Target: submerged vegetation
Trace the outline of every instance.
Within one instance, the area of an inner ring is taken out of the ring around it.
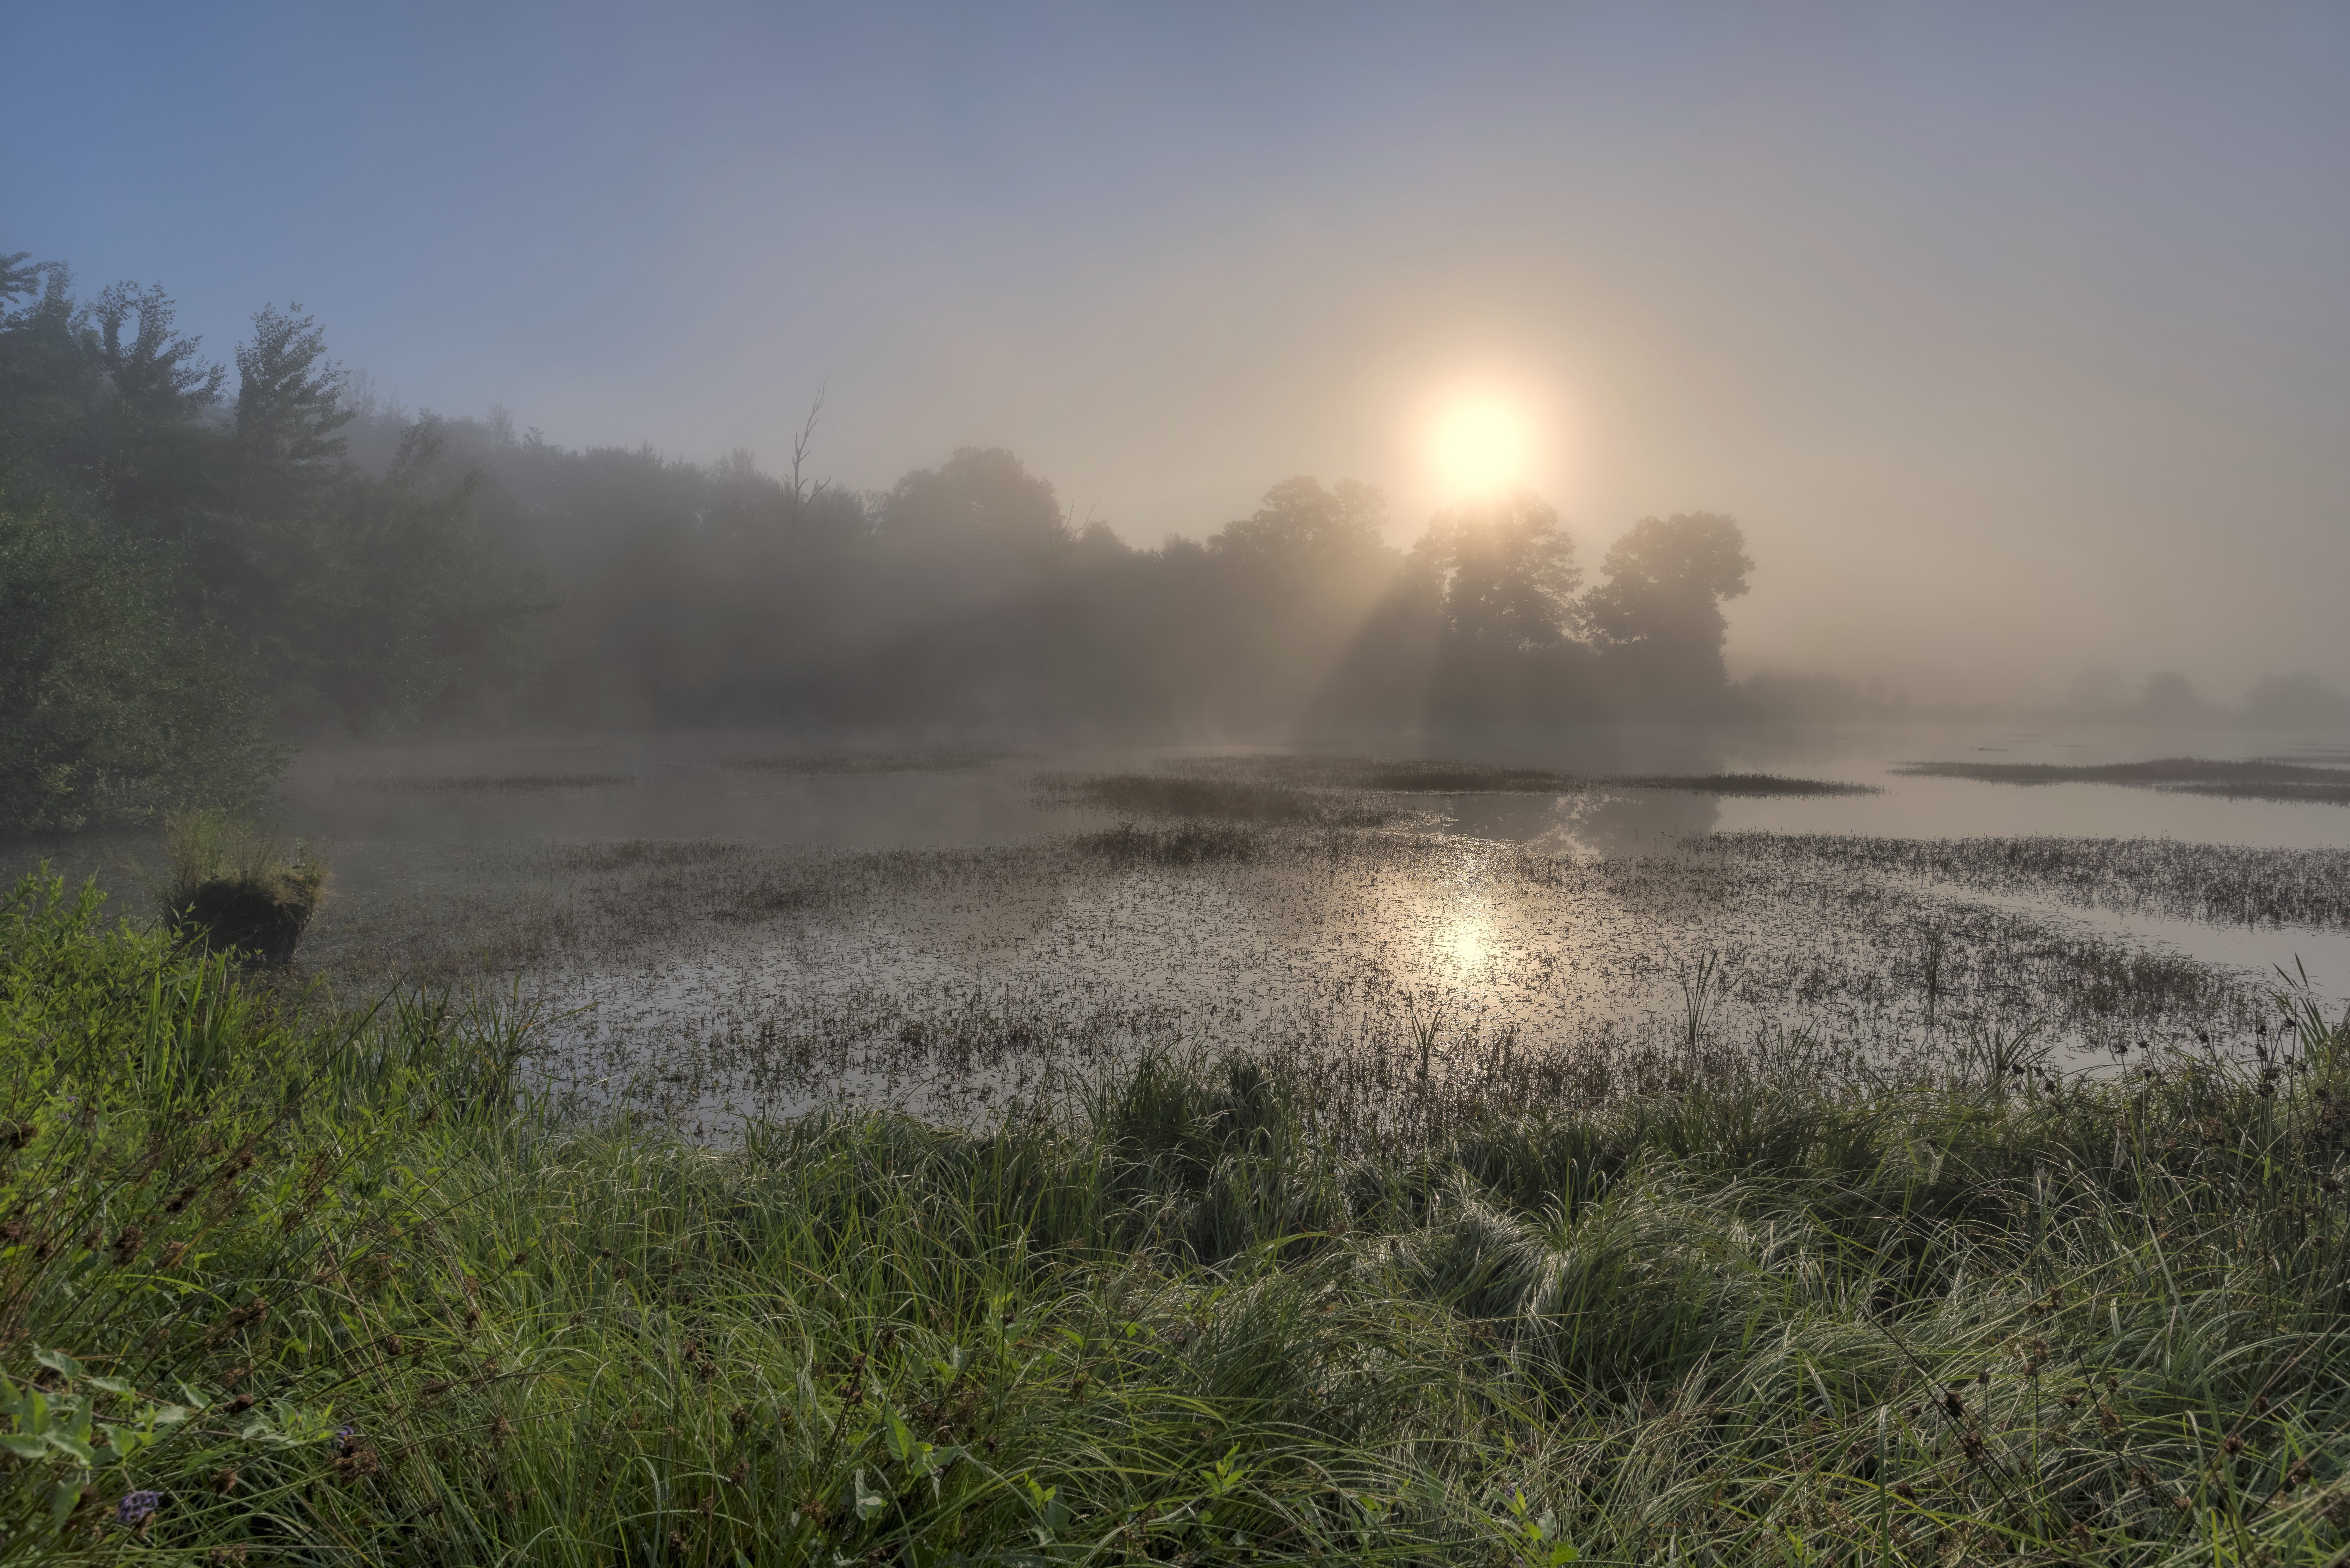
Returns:
[[[1450,1103],[1507,1106],[1663,1085],[1686,1033],[1679,959],[1715,956],[1702,1011],[1708,1038],[1736,1042],[1792,1030],[1887,1073],[1942,1058],[1975,1031],[2012,1035],[2033,1025],[2064,1060],[2103,1060],[2114,1047],[2251,1039],[2266,1001],[2256,976],[1931,887],[1796,860],[1678,855],[1599,860],[1437,836],[1181,818],[989,849],[847,851],[640,839],[418,852],[402,859],[414,895],[339,905],[307,940],[306,962],[348,995],[406,982],[515,984],[553,1014],[545,1071],[588,1103],[723,1128],[829,1105],[910,1107],[944,1119],[983,1119],[1039,1085],[1154,1054],[1243,1050],[1367,1123],[1398,1106],[1396,1062],[1419,1053],[1409,1012],[1433,1000],[1448,1017],[1429,1054]]]
[[[2350,1522],[2337,1435],[2350,1420],[2344,1325],[2350,1027],[2289,996],[2253,1053],[2158,1052],[2119,1075],[2056,1076],[2030,1049],[1991,1038],[1940,1072],[1887,1082],[1822,1073],[1805,1048],[1690,1054],[1675,1082],[1586,1105],[1470,1108],[1352,1141],[1300,1084],[1250,1059],[1149,1058],[961,1129],[883,1112],[755,1126],[730,1147],[694,1147],[654,1124],[570,1116],[531,1091],[525,1016],[411,1002],[353,1017],[307,1010],[31,879],[0,922],[7,1328],[0,1526],[15,1556],[147,1549],[222,1563],[354,1552],[391,1562],[1086,1561],[1798,1562],[1833,1542],[1874,1563],[2017,1555],[2124,1564],[2329,1561]]]
[[[1228,825],[1187,823],[1170,829],[1150,830],[1126,824],[1106,832],[1078,836],[1074,844],[1078,853],[1118,864],[1144,863],[1161,866],[1191,866],[1213,862],[1241,862],[1255,860],[1266,850],[1262,836],[1245,828]]]

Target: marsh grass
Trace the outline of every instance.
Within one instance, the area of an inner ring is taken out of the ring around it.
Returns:
[[[1608,787],[1688,792],[1733,797],[1824,796],[1863,796],[1883,794],[1880,787],[1856,783],[1798,778],[1777,774],[1751,773],[1697,775],[1617,775],[1595,781]]]
[[[941,750],[907,752],[816,752],[729,759],[720,764],[724,769],[811,776],[856,776],[872,774],[952,773],[976,771],[1009,759],[1014,753],[986,751]]]
[[[2187,842],[2166,838],[2098,839],[2052,836],[1899,839],[1861,836],[1738,833],[1711,835],[1688,846],[1693,852],[1831,875],[1857,875],[1950,883],[1992,892],[2049,897],[2079,905],[2249,926],[2300,925],[2331,929],[2350,925],[2350,849],[2277,848]]]
[[[1126,824],[1102,833],[1078,836],[1072,843],[1078,853],[1117,865],[1145,864],[1165,867],[1188,867],[1211,863],[1242,863],[1255,860],[1265,851],[1263,837],[1259,833],[1228,824],[1186,823],[1170,829],[1150,830]]]
[[[1039,802],[1050,805],[1076,805],[1113,813],[1151,817],[1326,827],[1376,827],[1398,821],[1409,815],[1400,807],[1364,796],[1358,792],[1299,787],[1286,784],[1177,774],[1052,775],[1039,781]]]
[[[2350,780],[2335,783],[2308,783],[2293,781],[2246,784],[2222,783],[2200,783],[2164,786],[2174,793],[2290,803],[2298,802],[2350,805]]]
[[[571,1121],[523,1088],[529,1022],[500,1008],[406,1002],[354,1015],[300,1009],[34,879],[0,916],[0,1554],[23,1559],[590,1563],[1204,1562],[1856,1563],[2326,1563],[2344,1548],[2350,1511],[2338,1436],[2350,1424],[2343,1169],[2350,1134],[2350,1024],[2286,994],[2256,1053],[2161,1052],[2103,1079],[2013,1074],[2014,1052],[1900,1084],[1827,1071],[1814,1045],[1708,1050],[1674,1081],[1569,1110],[1473,1105],[1349,1140],[1314,1086],[1251,1057],[1151,1056],[969,1128],[876,1112],[766,1124],[716,1149],[629,1121]]]
[[[1433,836],[1180,820],[1019,846],[972,851],[817,852],[704,842],[630,840],[473,849],[444,867],[417,866],[413,898],[338,904],[305,944],[305,963],[352,999],[402,982],[516,984],[549,1009],[551,1039],[540,1070],[585,1104],[721,1129],[820,1105],[911,1106],[946,1122],[987,1118],[1013,1097],[1157,1052],[1240,1050],[1274,1061],[1329,1102],[1393,1109],[1397,1061],[1412,1053],[1404,996],[1432,985],[1470,998],[1434,1054],[1432,1075],[1492,1104],[1567,1105],[1665,1081],[1682,1039],[1678,960],[1715,955],[1707,1029],[1730,1041],[1784,1029],[1895,1072],[1977,1027],[2017,1030],[2036,1019],[2064,1058],[2103,1061],[2117,1043],[2248,1039],[2267,1002],[2257,977],[1889,876],[1856,876],[1838,867],[1716,855],[1592,861]],[[1462,909],[1473,915],[1476,950],[1452,946]],[[1918,933],[1943,931],[1934,962]]]
[[[1877,785],[1762,774],[1585,775],[1477,763],[1424,759],[1387,759],[1247,754],[1180,759],[1169,770],[1180,774],[1395,794],[1567,794],[1604,789],[1660,790],[1735,796],[1826,796],[1881,794]]]
[[[454,775],[427,778],[348,775],[335,779],[335,789],[392,793],[516,794],[554,793],[640,786],[645,780],[635,775],[596,773]]]
[[[2169,758],[2139,763],[2090,765],[1931,762],[1908,763],[1895,770],[1904,774],[2032,785],[2068,783],[2104,783],[2189,794],[2288,802],[2302,801],[2350,805],[2350,770],[2267,759],[2239,761]]]

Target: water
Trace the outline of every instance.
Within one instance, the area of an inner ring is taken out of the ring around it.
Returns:
[[[2103,762],[2233,749],[2123,734],[2080,737],[1990,728],[1777,734],[1597,731],[1451,753],[1582,774],[1770,773],[1875,785],[1879,795],[1745,799],[1608,786],[1569,794],[1416,796],[1419,818],[1334,852],[1287,846],[1254,864],[1180,868],[1110,865],[1071,848],[1071,836],[1111,825],[1099,812],[1039,805],[1041,773],[1149,770],[1185,753],[1097,749],[810,762],[785,738],[747,732],[310,753],[286,780],[283,826],[329,846],[338,894],[315,924],[303,961],[356,992],[409,975],[506,974],[566,1014],[556,1033],[575,1077],[703,1115],[804,1104],[827,1076],[881,1097],[920,1097],[917,1042],[986,1026],[1051,1036],[1037,1052],[1177,1044],[1200,1050],[1281,1037],[1394,1044],[1415,1007],[1441,1009],[1461,1049],[1505,1035],[1534,1047],[1604,1051],[1685,1033],[1696,966],[1718,966],[1706,1026],[1732,1034],[1790,1028],[1879,1055],[1945,1044],[1955,1028],[2043,1023],[2077,1060],[2122,1039],[2249,1030],[2272,967],[2302,961],[2324,995],[2350,994],[2350,931],[2315,927],[2247,929],[2021,895],[1731,863],[1692,850],[1707,835],[1759,831],[1918,838],[2045,835],[2340,851],[2350,847],[2350,809],[2083,784],[2018,786],[1899,774],[1908,760]],[[152,843],[82,844],[68,863],[153,855]],[[2128,954],[2189,957],[2213,971],[2195,981]],[[1926,942],[1947,941],[1939,984],[1924,980]]]

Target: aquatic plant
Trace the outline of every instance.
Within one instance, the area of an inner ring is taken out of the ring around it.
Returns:
[[[1160,866],[1183,867],[1216,862],[1245,862],[1257,858],[1264,847],[1261,834],[1227,824],[1187,823],[1167,830],[1149,830],[1127,823],[1102,833],[1078,836],[1072,842],[1077,853],[1117,864],[1144,863]]]
[[[2103,783],[2189,794],[2288,802],[2300,801],[2350,805],[2350,772],[2342,768],[2263,759],[2240,761],[2170,758],[2137,763],[2085,765],[1924,762],[1905,764],[1894,771],[1906,774],[2033,785],[2069,783]]]
[[[1709,857],[1780,866],[1794,874],[1880,877],[2054,898],[2066,903],[2242,925],[2302,925],[2324,928],[2350,925],[2350,849],[2286,848],[2195,842],[2170,838],[1984,837],[1917,839],[1818,834],[1716,833],[1688,846]]]
[[[1103,811],[1171,819],[1192,819],[1336,827],[1372,827],[1393,822],[1406,815],[1400,808],[1346,792],[1171,774],[1052,775],[1039,782],[1039,800],[1046,805],[1085,806]]]

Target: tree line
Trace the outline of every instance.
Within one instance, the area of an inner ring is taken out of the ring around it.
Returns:
[[[764,472],[747,452],[700,465],[640,449],[565,450],[509,420],[411,417],[342,371],[299,306],[263,308],[228,366],[205,360],[161,288],[118,285],[81,298],[66,266],[0,255],[0,826],[50,829],[249,795],[274,777],[290,741],[461,725],[793,724],[827,730],[1003,727],[1107,735],[1274,734],[1306,728],[1390,731],[1717,710],[1725,696],[1722,602],[1745,591],[1752,566],[1733,521],[1706,513],[1643,520],[1612,545],[1587,583],[1555,513],[1523,492],[1438,514],[1409,549],[1392,546],[1380,493],[1355,481],[1283,480],[1251,514],[1201,538],[1136,549],[1102,523],[1074,524],[1048,483],[1003,449],[965,448],[873,493],[809,481],[806,431],[785,474]]]

